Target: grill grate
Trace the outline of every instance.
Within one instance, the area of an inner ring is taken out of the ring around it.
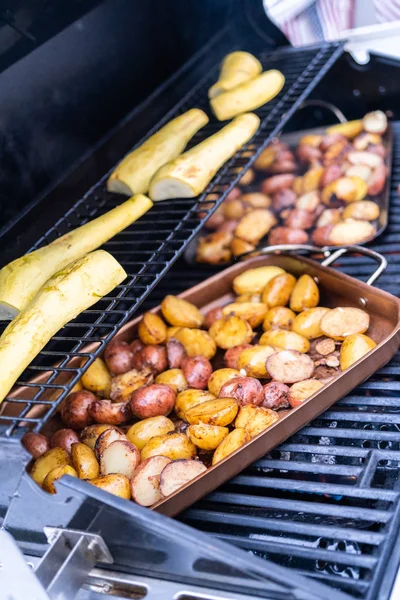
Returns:
[[[209,216],[239,179],[238,168],[242,171],[249,167],[268,142],[283,126],[341,54],[341,44],[325,45],[302,50],[285,49],[263,54],[260,58],[264,68],[276,68],[282,71],[287,79],[281,95],[257,112],[261,119],[261,126],[251,144],[251,150],[244,148],[220,170],[203,195],[195,199],[180,199],[166,203],[158,203],[141,219],[104,246],[120,261],[128,274],[128,279],[109,296],[104,298],[60,331],[27,370],[16,386],[18,398],[8,398],[9,406],[25,404],[18,417],[8,413],[2,415],[3,422],[8,423],[1,433],[10,436],[21,422],[28,423],[38,431],[102,349],[104,345],[133,314],[183,251],[188,242],[201,227],[203,221],[199,221],[196,213],[201,209]],[[122,198],[107,192],[105,188],[106,175],[54,225],[35,245],[31,250],[51,242],[62,234],[119,204]],[[207,74],[156,127],[153,131],[173,117],[195,106],[208,110],[207,89],[218,73],[216,68]],[[194,137],[192,144],[198,143],[222,126],[212,120]],[[35,404],[43,405],[45,415],[25,417]],[[22,387],[26,380],[41,373],[44,378],[42,382],[28,384],[29,394]],[[87,342],[97,342],[97,350],[89,355],[82,350]],[[79,366],[69,367],[69,361],[75,357],[81,359]],[[68,385],[61,383],[67,372],[72,376]],[[54,396],[49,400],[50,390]],[[58,367],[51,366],[58,362]]]
[[[207,532],[257,555],[295,569],[300,573],[348,593],[350,597],[366,600],[388,599],[400,559],[397,546],[400,523],[400,352],[391,362],[332,408],[244,472],[187,511],[182,517],[185,523]],[[400,267],[398,261],[400,249],[400,199],[396,191],[400,181],[400,122],[394,124],[395,139],[389,228],[372,246],[376,250],[385,253],[389,262],[388,268],[377,284],[380,288],[400,296]],[[339,268],[351,275],[365,280],[371,269],[367,259],[360,257],[342,258]],[[184,278],[183,269],[174,281]]]

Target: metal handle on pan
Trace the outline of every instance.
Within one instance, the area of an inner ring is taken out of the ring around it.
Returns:
[[[360,253],[373,259],[380,264],[375,271],[368,279],[366,285],[372,285],[386,269],[387,265],[387,261],[385,257],[379,253],[371,249],[355,245],[340,247],[334,250],[330,247],[317,247],[309,245],[291,244],[283,244],[266,247],[240,255],[237,259],[241,260],[246,257],[261,255],[277,254],[294,252],[299,253],[303,252],[311,254],[323,254],[325,258],[321,263],[322,266],[329,266],[342,256],[348,253]]]
[[[305,100],[298,109],[298,111],[308,106],[319,106],[327,109],[331,111],[336,117],[340,123],[347,122],[347,119],[342,111],[335,105],[329,102],[324,101],[322,100],[316,99],[314,100]]]

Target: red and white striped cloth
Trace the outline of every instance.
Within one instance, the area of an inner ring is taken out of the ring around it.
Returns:
[[[265,9],[269,17],[286,36],[295,47],[323,40],[335,40],[346,30],[354,27],[355,8],[356,2],[365,2],[365,0],[263,0]],[[374,7],[377,22],[382,23],[400,20],[400,0],[372,0]]]

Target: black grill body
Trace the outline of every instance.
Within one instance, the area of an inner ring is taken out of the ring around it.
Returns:
[[[332,600],[344,596],[366,600],[388,600],[400,560],[399,532],[400,528],[399,470],[400,466],[400,359],[399,355],[387,366],[296,435],[227,484],[189,509],[178,520],[190,526],[194,541],[199,530],[287,569],[288,580],[294,572],[310,579],[310,595],[291,595],[295,598],[324,598],[322,591],[313,589],[313,582],[328,584]],[[293,130],[331,123],[332,116],[315,107],[296,112],[306,97],[334,101],[350,119],[378,107],[392,111],[394,119],[400,118],[396,103],[399,64],[373,56],[369,65],[359,69],[337,44],[300,51],[291,49],[265,50],[266,41],[256,37],[232,39],[232,33],[223,33],[144,106],[132,113],[75,170],[2,235],[1,242],[4,263],[22,252],[51,241],[58,235],[108,209],[119,200],[104,192],[105,173],[123,154],[163,117],[169,118],[193,105],[203,107],[205,89],[215,76],[217,62],[228,51],[242,46],[261,54],[265,65],[282,68],[287,78],[286,93],[261,110],[264,125],[255,141],[259,152],[281,129]],[[128,269],[129,282],[63,330],[27,372],[28,377],[54,365],[56,356],[63,361],[80,353],[86,341],[108,339],[139,308],[155,306],[166,293],[178,293],[214,273],[215,269],[190,267],[179,257],[202,223],[195,214],[214,195],[210,215],[234,184],[236,167],[248,168],[252,160],[240,154],[225,166],[203,196],[192,201],[178,200],[167,205],[159,204],[138,223],[105,246]],[[136,507],[108,500],[78,482],[61,483],[62,493],[57,504],[33,485],[26,475],[17,483],[27,459],[19,444],[20,420],[10,417],[0,430],[0,475],[5,484],[0,492],[1,514],[8,512],[5,522],[26,552],[41,554],[45,546],[42,526],[54,524],[84,529],[94,510],[105,513],[96,525],[107,530],[105,515],[111,506],[114,518],[134,518]],[[390,265],[378,282],[380,287],[398,296],[400,289],[400,202],[396,191],[400,180],[400,122],[395,122],[391,203],[388,230],[370,246],[386,256]],[[337,267],[358,278],[366,278],[371,266],[365,258],[344,258]],[[123,552],[130,552],[129,542],[117,552],[121,569],[128,569]],[[44,418],[31,422],[38,430],[56,409],[50,404]],[[171,575],[162,563],[153,566],[153,572],[168,579]],[[274,589],[275,598],[289,597],[287,588]],[[34,402],[42,402],[46,384],[36,391]],[[26,523],[26,506],[35,506],[35,515]],[[47,387],[52,388],[55,374],[66,367],[53,368]],[[132,554],[131,570],[141,572]],[[212,133],[214,122],[199,136]],[[68,393],[67,387],[62,387],[60,400]],[[183,570],[172,577],[189,577]],[[80,378],[81,370],[74,371],[74,381]],[[177,551],[171,540],[171,552]]]

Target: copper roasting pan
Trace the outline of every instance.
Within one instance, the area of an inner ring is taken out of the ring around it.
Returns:
[[[367,310],[370,315],[370,327],[367,333],[377,342],[377,346],[367,355],[297,408],[285,411],[281,419],[241,448],[166,499],[151,507],[164,515],[174,516],[240,472],[318,416],[389,361],[400,347],[400,300],[393,296],[370,285],[386,267],[386,260],[372,250],[360,247],[339,248],[333,254],[327,249],[322,251],[327,257],[321,264],[308,258],[286,254],[272,254],[273,248],[264,249],[263,254],[238,263],[184,292],[180,296],[195,304],[205,313],[211,308],[231,302],[234,296],[232,292],[232,280],[240,273],[250,268],[267,265],[279,266],[298,277],[306,272],[315,279],[320,289],[322,306],[352,306]],[[327,266],[349,250],[369,256],[379,261],[380,265],[366,284]],[[121,341],[132,341],[137,335],[138,317],[124,326],[115,338]],[[309,251],[321,253],[321,249],[305,246],[287,246],[284,250]],[[26,399],[33,393],[31,388],[20,388],[14,396]],[[17,407],[5,404],[4,411],[8,413]],[[29,416],[38,416],[39,407],[35,407]],[[93,351],[95,345],[87,345],[86,352]],[[39,384],[43,375],[31,380]],[[54,427],[54,423],[47,423],[45,429]],[[157,314],[161,311],[159,306],[152,310]],[[65,375],[58,383],[66,383]]]

